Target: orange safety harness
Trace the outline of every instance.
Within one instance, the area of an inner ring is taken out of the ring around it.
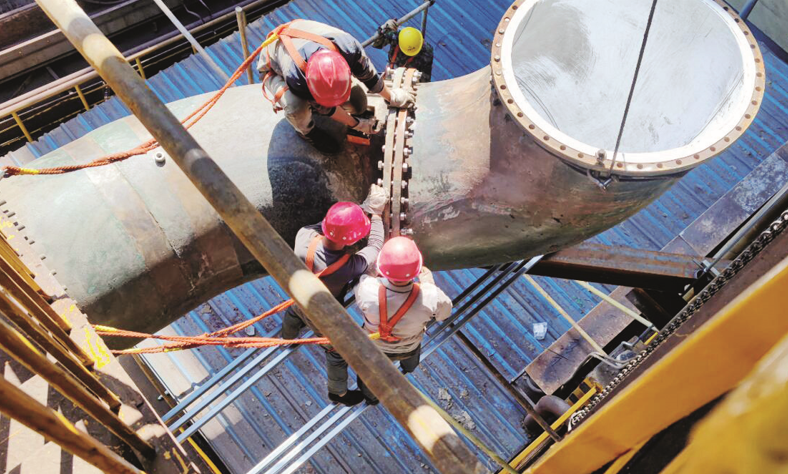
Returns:
[[[295,22],[290,22],[277,27],[268,34],[267,39],[275,34],[297,66],[305,73],[306,72],[307,62],[301,55],[292,40],[293,38],[302,39],[315,42],[334,52],[340,52],[335,44],[327,38],[316,34],[293,28],[290,25]],[[272,105],[275,113],[284,109],[278,105],[280,100],[289,87],[285,85],[281,87],[275,92],[273,97],[269,97],[265,86],[267,81],[275,74],[271,68],[271,62],[268,47],[265,52],[268,71],[262,81],[262,87],[263,95]]]
[[[398,342],[400,339],[390,334],[393,328],[413,305],[420,292],[420,284],[414,283],[411,292],[402,306],[398,309],[390,320],[388,318],[387,297],[386,299],[387,289],[383,284],[380,285],[378,294],[379,310],[379,318],[380,318],[378,331],[380,335],[380,339],[387,342]]]
[[[323,237],[319,235],[314,237],[309,246],[305,263],[308,269],[312,272],[319,278],[326,277],[336,272],[346,264],[350,258],[350,254],[345,254],[335,262],[324,269],[316,273],[314,271],[314,260],[317,247]]]
[[[394,51],[394,53],[388,66],[389,69],[395,69],[395,65],[398,53],[399,53],[400,49],[398,45],[396,45]],[[415,57],[416,56],[411,56],[404,64],[402,67],[406,67],[407,66],[412,62]]]

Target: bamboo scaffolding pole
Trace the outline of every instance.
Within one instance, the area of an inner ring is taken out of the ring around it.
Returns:
[[[330,339],[334,348],[342,355],[382,403],[422,448],[440,471],[448,473],[485,472],[485,468],[447,423],[424,401],[419,393],[367,336],[314,274],[310,272],[287,244],[237,187],[198,144],[177,119],[146,85],[112,44],[73,0],[37,0],[38,4],[118,95],[217,211],[231,229],[277,282],[288,291],[317,329]]]
[[[59,392],[103,425],[127,444],[147,456],[151,456],[155,454],[153,447],[138,436],[136,432],[127,425],[105,405],[101,403],[97,397],[86,390],[73,375],[51,362],[17,331],[6,323],[0,320],[0,348],[32,372],[40,376]]]
[[[121,403],[117,396],[109,390],[95,378],[94,374],[87,369],[47,333],[19,308],[13,304],[4,297],[0,297],[0,312],[21,330],[24,334],[41,347],[45,351],[50,354],[78,379],[81,383],[101,398],[113,409],[119,408]]]
[[[112,451],[88,435],[80,431],[58,413],[46,407],[4,379],[0,377],[0,412],[44,436],[48,440],[54,441],[65,450],[82,459],[106,473],[121,474],[144,474]]]

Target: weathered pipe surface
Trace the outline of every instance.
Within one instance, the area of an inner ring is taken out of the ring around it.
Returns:
[[[211,297],[264,274],[263,269],[229,231],[221,219],[169,158],[157,166],[154,152],[115,164],[61,175],[10,178],[0,181],[0,194],[35,245],[72,296],[95,323],[154,332]],[[581,172],[546,154],[538,145],[523,140],[514,123],[505,121],[505,113],[492,103],[488,68],[463,78],[422,86],[419,96],[410,195],[412,225],[429,264],[436,269],[469,267],[519,259],[572,245],[627,218],[670,186],[674,179],[614,183],[614,189],[603,192]],[[329,206],[337,200],[362,201],[375,177],[378,146],[347,148],[346,153],[324,157],[299,138],[281,115],[274,115],[255,85],[230,89],[214,108],[191,132],[285,239],[292,242],[299,227],[319,221]],[[150,137],[135,118],[128,117],[105,126],[37,160],[36,167],[84,163],[108,153],[129,148]],[[172,106],[181,117],[206,98],[202,96],[178,101]],[[469,90],[475,99],[453,113],[448,105]]]
[[[558,140],[572,130],[549,132],[523,101],[541,91],[510,97],[510,90],[523,84],[506,82],[505,76],[543,67],[551,54],[564,55],[567,48],[552,52],[546,48],[538,59],[528,58],[510,67],[497,62],[465,77],[419,86],[409,185],[409,223],[430,267],[437,270],[488,265],[548,253],[578,243],[625,220],[663,193],[688,169],[728,147],[752,120],[754,109],[738,123],[732,106],[724,109],[728,121],[738,126],[734,134],[718,124],[686,147],[713,145],[698,159],[663,164],[652,142],[646,159],[630,152],[618,178],[603,190],[586,172],[608,169],[587,155],[607,145]],[[55,176],[16,177],[0,181],[0,196],[40,253],[93,322],[149,332],[158,330],[213,296],[265,273],[169,157],[157,164],[154,152],[111,165]],[[382,138],[368,147],[348,145],[339,156],[323,156],[298,137],[282,115],[274,115],[257,85],[231,88],[210,113],[191,129],[198,141],[287,241],[292,242],[299,227],[319,221],[329,206],[337,200],[361,201],[376,178]],[[35,162],[37,167],[84,163],[108,153],[129,149],[150,137],[135,118],[128,117],[105,126]],[[493,59],[507,46],[506,34],[520,35],[525,23],[507,27],[504,19],[495,37]],[[170,104],[181,118],[208,98],[206,94]],[[714,7],[710,22],[723,18],[722,8],[708,0],[690,0],[688,4]],[[754,80],[756,68],[752,57],[744,57],[742,69]],[[677,9],[675,16],[663,15],[661,22],[694,21]],[[507,19],[527,8],[521,0],[506,13]],[[756,83],[738,84],[738,68],[731,73],[731,81],[744,90]],[[339,138],[345,131],[336,123],[326,123]],[[593,8],[593,3],[573,1],[578,9]],[[583,100],[569,91],[563,96],[566,101]],[[566,74],[592,74],[575,67]],[[745,91],[740,94],[745,107],[750,100]],[[607,43],[590,45],[605,50]]]

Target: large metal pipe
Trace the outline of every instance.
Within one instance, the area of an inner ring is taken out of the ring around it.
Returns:
[[[521,0],[506,10],[493,40],[491,65],[461,78],[420,85],[412,147],[408,218],[429,265],[437,269],[470,267],[516,260],[565,248],[618,224],[655,199],[690,169],[721,152],[743,133],[758,111],[764,88],[764,63],[752,34],[727,6],[712,0],[659,0],[616,164],[610,160],[651,4],[650,0]],[[209,297],[263,274],[263,269],[230,232],[211,207],[167,157],[159,164],[150,156],[64,175],[11,178],[0,181],[0,199],[47,259],[47,263],[94,322],[146,331],[160,329]],[[236,184],[287,241],[292,242],[299,227],[318,221],[335,200],[362,200],[370,183],[376,179],[379,143],[366,148],[348,144],[342,154],[324,157],[299,138],[281,115],[274,115],[256,85],[231,88],[208,115],[190,131]],[[132,147],[150,136],[135,118],[128,117],[105,126],[35,162],[38,167],[87,162],[107,153]],[[208,97],[199,95],[169,105],[181,117]],[[614,179],[603,188],[595,176],[603,181],[612,165]],[[339,138],[344,132],[338,124],[326,124]]]

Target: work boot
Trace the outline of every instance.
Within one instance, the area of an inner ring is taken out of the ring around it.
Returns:
[[[373,397],[369,397],[365,395],[364,398],[364,399],[368,405],[373,406],[377,405],[380,403],[378,398]]]
[[[306,135],[299,134],[302,138],[308,142],[319,151],[325,154],[332,155],[338,153],[340,150],[340,145],[331,135],[317,127],[315,127]]]
[[[340,396],[329,392],[328,396],[329,400],[335,403],[339,403],[348,406],[352,406],[356,405],[360,403],[364,400],[364,396],[362,395],[361,391],[357,390],[349,390],[344,395]]]

